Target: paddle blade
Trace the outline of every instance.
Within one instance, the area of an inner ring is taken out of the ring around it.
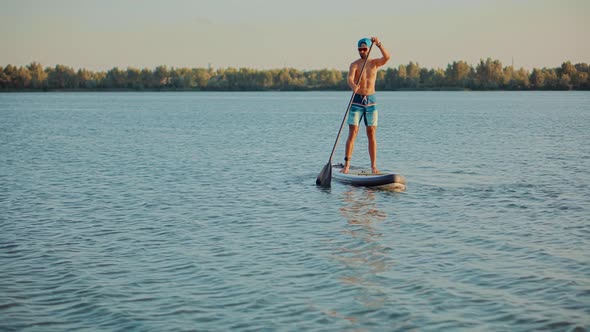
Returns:
[[[331,163],[327,163],[323,168],[319,174],[316,180],[316,185],[321,186],[327,188],[331,186],[332,168]]]

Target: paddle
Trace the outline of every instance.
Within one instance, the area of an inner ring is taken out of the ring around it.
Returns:
[[[354,90],[349,102],[337,135],[332,151],[330,155],[328,163],[323,167],[318,176],[316,180],[316,185],[321,186],[327,188],[331,186],[332,170],[332,162],[333,156],[341,134],[341,132],[347,117],[353,101],[355,94]],[[367,56],[364,62],[360,72],[359,77],[356,83],[358,85],[361,79],[371,51],[374,43],[372,43],[368,51]]]

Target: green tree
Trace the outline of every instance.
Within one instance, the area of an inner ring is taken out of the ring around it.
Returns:
[[[170,86],[175,88],[176,89],[184,89],[185,85],[184,78],[182,74],[182,70],[172,67],[169,72],[169,77],[168,82]]]
[[[235,68],[228,68],[228,69],[224,71],[223,78],[224,79],[226,83],[225,85],[225,89],[231,91],[235,91],[240,90],[239,87],[239,69]]]
[[[47,75],[41,64],[40,64],[36,62],[31,62],[27,67],[31,75],[31,88],[35,89],[39,89],[46,88],[47,86]]]
[[[228,90],[229,88],[229,83],[227,79],[226,72],[226,71],[230,70],[231,72],[231,68],[227,68],[229,69],[219,69],[214,73],[216,74],[212,75],[207,84],[208,89],[211,90],[217,90],[221,91]]]
[[[531,84],[534,89],[544,89],[545,87],[545,75],[543,71],[535,68],[531,74],[530,79]]]
[[[407,74],[407,79],[406,77],[408,87],[412,88],[416,88],[419,87],[420,83],[420,67],[418,63],[416,63],[410,62],[406,68]]]
[[[167,67],[168,66],[159,66],[157,67],[156,67],[153,73],[153,82],[157,84],[156,85],[157,88],[169,86],[171,82],[169,75],[169,71]]]
[[[423,83],[424,87],[431,88],[442,88],[445,83],[445,71],[439,68],[437,69],[430,69],[422,68],[420,74],[420,79]]]
[[[502,88],[505,88],[513,90],[517,89],[517,85],[515,80],[514,79],[514,75],[515,75],[513,66],[508,66],[503,68],[503,73],[502,80],[501,84]]]
[[[16,72],[16,76],[13,81],[16,89],[29,89],[31,86],[32,77],[27,67],[22,66],[18,68]]]
[[[405,65],[399,65],[398,68],[398,74],[397,78],[398,82],[397,84],[398,88],[404,88],[409,86],[407,82],[408,75],[407,68]]]
[[[397,69],[389,68],[388,67],[385,71],[383,80],[381,81],[382,83],[381,89],[388,90],[395,90],[398,88],[397,83],[399,74]]]
[[[10,64],[9,64],[4,68],[3,73],[3,80],[2,84],[8,89],[15,89],[17,84],[16,79],[16,78],[18,74],[18,69],[17,67]]]
[[[279,88],[283,90],[289,90],[293,80],[288,69],[284,69],[279,72],[278,76],[278,80],[276,80],[277,83]]]
[[[318,71],[312,71],[307,74],[307,86],[313,88],[317,88],[321,89],[328,90],[337,88],[342,80],[342,74],[340,71],[323,69]]]
[[[0,66],[0,89],[4,89],[3,90],[8,88],[9,80],[8,76],[4,73],[4,70],[2,66]]]
[[[191,69],[187,68],[179,68],[176,70],[177,80],[178,80],[182,82],[182,88],[185,89],[191,89],[195,88],[196,85],[194,77],[193,77]],[[178,81],[174,83],[178,84]]]
[[[108,71],[104,82],[104,86],[108,89],[119,89],[127,87],[127,72],[122,70],[117,67],[115,67]]]
[[[209,81],[213,75],[212,70],[205,69],[201,68],[192,69],[192,77],[194,77],[194,80],[197,88],[202,89],[206,89]]]
[[[558,74],[556,69],[551,69],[543,68],[542,70],[545,76],[545,87],[548,89],[554,90],[556,89],[560,89],[560,83]]]
[[[579,89],[588,89],[590,88],[588,78],[589,80],[589,74],[586,72],[582,72],[578,71],[574,77],[572,79],[572,83],[574,88]]]
[[[518,89],[528,89],[530,88],[529,73],[528,71],[521,67],[518,71],[514,73],[513,77],[513,81],[514,81]]]
[[[559,71],[559,75],[567,75],[570,77],[572,77],[576,75],[577,74],[577,70],[575,66],[569,61],[563,63],[562,64]]]
[[[267,89],[271,89],[274,83],[272,82],[274,82],[272,74],[268,71],[262,71],[258,72],[256,78],[259,83],[265,90]]]
[[[127,67],[125,74],[126,80],[126,88],[130,89],[139,90],[143,90],[144,86],[142,81],[141,70],[137,68],[131,67]]]
[[[473,70],[471,66],[464,61],[453,62],[453,63],[448,65],[445,72],[446,80],[447,84],[452,87],[461,87],[465,88],[469,86],[469,82],[471,74]]]
[[[107,73],[103,71],[98,71],[100,72],[96,72],[92,73],[93,77],[96,82],[98,88],[104,88],[104,84],[107,74]]]
[[[475,83],[477,88],[486,90],[497,89],[500,87],[503,81],[504,74],[502,68],[502,63],[498,60],[492,60],[491,58],[487,58],[485,62],[481,59],[480,62],[476,67],[475,72]]]
[[[79,88],[88,89],[94,89],[97,87],[98,83],[95,79],[94,77],[94,73],[85,69],[79,69],[77,73],[76,74],[78,82],[78,86]]]
[[[289,68],[284,68],[275,72],[275,76],[274,80],[275,84],[275,88],[278,89],[287,91],[292,90],[300,90],[305,89],[305,77],[302,72],[295,69]]]
[[[159,83],[154,76],[152,71],[151,70],[147,68],[143,68],[141,71],[140,78],[141,83],[140,87],[150,89],[154,88],[159,87]]]
[[[571,79],[569,75],[567,74],[562,74],[561,77],[558,78],[557,88],[561,90],[569,90],[572,88]]]
[[[46,72],[48,76],[48,88],[53,89],[72,89],[77,87],[77,83],[76,72],[70,67],[62,65],[57,65],[53,68],[46,68]]]
[[[388,73],[384,70],[380,70],[377,72],[376,87],[377,89],[381,90],[385,89],[384,88],[386,73]],[[336,86],[336,88],[341,88],[342,84],[343,81],[344,83],[344,79],[341,78]]]

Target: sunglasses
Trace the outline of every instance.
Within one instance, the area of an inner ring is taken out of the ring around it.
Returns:
[[[360,52],[364,51],[368,51],[368,48],[358,48],[359,53]]]

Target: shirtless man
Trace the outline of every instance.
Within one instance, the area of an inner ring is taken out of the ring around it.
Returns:
[[[389,53],[382,45],[378,37],[364,38],[358,41],[358,51],[361,58],[351,63],[347,81],[349,86],[355,93],[348,118],[347,122],[349,126],[349,135],[346,143],[345,158],[345,163],[342,173],[348,173],[350,166],[351,157],[354,149],[354,143],[358,132],[360,120],[364,118],[368,140],[368,146],[371,163],[371,168],[373,173],[379,173],[376,164],[377,148],[376,135],[376,131],[378,120],[378,113],[376,108],[375,89],[375,84],[378,68],[386,64],[391,57]],[[367,58],[369,48],[373,42],[380,51],[382,56],[376,59],[369,59],[366,64],[363,74],[358,85],[356,83],[359,77],[363,64]]]

